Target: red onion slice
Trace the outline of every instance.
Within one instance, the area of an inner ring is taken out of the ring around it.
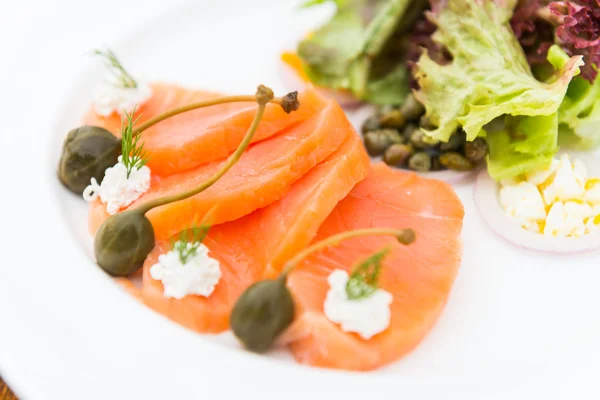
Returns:
[[[590,252],[600,249],[600,233],[588,234],[578,238],[569,237],[565,238],[549,237],[542,234],[525,230],[507,216],[499,201],[499,184],[490,177],[486,169],[482,169],[476,179],[474,190],[474,202],[481,217],[488,226],[500,237],[510,243],[523,248],[536,251],[552,253],[563,253]]]

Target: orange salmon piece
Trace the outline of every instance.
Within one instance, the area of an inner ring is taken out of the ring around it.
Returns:
[[[209,254],[220,262],[222,276],[213,293],[208,297],[189,295],[181,299],[166,298],[163,294],[164,289],[161,282],[152,278],[149,271],[160,255],[170,250],[170,243],[162,242],[150,253],[143,267],[143,281],[142,294],[145,304],[172,320],[188,328],[200,332],[217,333],[229,329],[229,315],[236,300],[247,287],[273,271],[280,270],[284,262],[307,245],[313,239],[320,225],[340,200],[346,196],[355,184],[366,176],[369,166],[369,159],[358,136],[353,133],[340,149],[297,181],[283,198],[267,207],[257,210],[241,219],[212,227],[204,241],[209,250]]]
[[[282,342],[287,342],[296,359],[302,363],[322,367],[352,370],[372,370],[397,360],[417,346],[436,322],[444,308],[458,271],[461,258],[461,244],[459,236],[462,228],[464,212],[461,202],[449,184],[440,181],[423,178],[415,174],[392,169],[380,163],[373,166],[367,178],[358,184],[345,199],[340,202],[319,229],[315,241],[348,230],[373,227],[412,228],[416,233],[416,240],[409,246],[400,245],[394,238],[378,236],[355,238],[310,257],[289,275],[288,284],[296,303],[296,319],[282,337]],[[329,286],[327,278],[334,269],[350,270],[357,261],[361,260],[388,245],[393,248],[385,259],[380,278],[380,287],[393,295],[390,327],[368,340],[362,339],[357,333],[346,333],[324,316],[323,305]]]
[[[235,150],[243,138],[253,119],[257,109],[256,102],[240,102],[212,106],[187,112],[160,122],[143,132],[144,147],[150,157],[148,165],[153,174],[168,175],[191,169],[209,162],[222,159]],[[258,142],[274,135],[292,125],[306,120],[320,111],[325,105],[326,99],[311,87],[307,87],[299,96],[301,108],[287,115],[278,104],[268,104],[260,125],[252,141]],[[137,108],[134,118],[140,117],[137,126],[151,118],[177,107],[222,96],[218,93],[186,89],[172,84],[156,83],[151,85],[152,97]],[[121,117],[116,111],[107,117],[97,114],[92,107],[84,117],[83,124],[103,127],[120,138]]]
[[[199,221],[213,205],[219,204],[219,208],[214,217],[214,224],[236,220],[283,197],[290,189],[292,184],[312,168],[336,151],[349,136],[356,134],[340,106],[331,99],[322,111],[301,124],[289,128],[268,140],[257,143],[246,150],[238,162],[219,180],[205,191],[187,199],[156,208],[146,214],[152,223],[157,240],[164,240],[186,228],[194,220]],[[224,160],[203,165],[192,170],[169,176],[152,175],[150,189],[128,208],[133,208],[149,200],[177,193],[181,193],[198,185],[214,174],[225,161]],[[108,215],[105,210],[105,205],[98,200],[90,204],[89,224],[90,231],[93,235]]]

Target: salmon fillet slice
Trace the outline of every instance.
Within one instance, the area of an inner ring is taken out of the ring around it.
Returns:
[[[256,102],[241,102],[217,105],[184,113],[160,122],[142,133],[145,148],[150,158],[148,165],[153,173],[160,175],[167,175],[191,169],[208,162],[224,158],[236,148],[241,141],[252,121],[257,109]],[[301,106],[297,111],[287,114],[278,105],[272,104],[268,105],[261,123],[253,138],[253,143],[267,138],[292,125],[306,120],[321,110],[327,101],[311,87],[307,87],[299,96]],[[193,90],[170,84],[156,83],[151,85],[152,97],[137,109],[135,117],[140,116],[138,124],[171,109],[194,102],[206,100],[222,96],[218,93]],[[107,117],[97,114],[92,107],[84,117],[84,124],[103,127],[119,137],[121,127],[121,116],[115,112]]]
[[[366,176],[369,166],[369,159],[357,134],[352,134],[340,149],[297,181],[286,196],[267,207],[257,210],[241,219],[212,227],[204,241],[212,257],[220,261],[222,276],[212,295],[208,298],[191,295],[179,300],[163,297],[163,283],[150,277],[149,268],[156,263],[159,255],[169,251],[171,245],[164,241],[154,249],[143,266],[142,296],[146,305],[174,321],[198,332],[217,333],[228,329],[230,312],[239,295],[251,284],[263,278],[267,268],[280,269],[282,263],[308,244],[316,234],[319,226],[340,200],[345,197],[355,184]]]
[[[415,174],[393,170],[383,164],[375,164],[367,178],[358,184],[336,207],[320,228],[315,241],[347,230],[373,227],[414,228],[417,241],[406,247],[387,237],[364,237],[352,239],[309,258],[289,275],[288,285],[296,302],[296,319],[281,339],[286,342],[299,362],[316,366],[352,370],[371,370],[399,359],[415,347],[425,336],[435,323],[443,310],[457,274],[461,258],[460,235],[464,213],[462,203],[449,185],[440,181],[423,178]],[[356,334],[343,332],[339,326],[329,321],[324,314],[323,305],[329,286],[326,278],[335,269],[351,270],[352,265],[388,245],[393,249],[385,259],[379,286],[392,294],[391,319],[389,328],[367,341]]]
[[[213,205],[220,204],[219,209],[214,218],[215,224],[235,220],[255,210],[266,206],[281,198],[290,190],[292,183],[300,178],[313,167],[335,152],[348,137],[356,134],[340,106],[333,101],[329,101],[323,110],[301,124],[289,128],[270,139],[252,145],[242,156],[238,163],[212,186],[203,192],[188,199],[156,208],[146,214],[152,223],[157,240],[167,239],[188,226],[195,217],[198,222]],[[194,169],[165,177],[152,174],[150,190],[129,207],[133,208],[149,200],[184,191],[196,186],[207,179],[217,171],[224,161],[219,161],[203,165]],[[93,235],[107,216],[104,204],[97,200],[90,205],[89,225]]]

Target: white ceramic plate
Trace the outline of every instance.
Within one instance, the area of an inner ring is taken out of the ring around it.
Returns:
[[[358,374],[298,366],[283,350],[269,356],[258,356],[242,351],[230,335],[204,336],[187,331],[138,304],[121,290],[91,262],[86,227],[86,205],[60,187],[54,173],[62,139],[78,122],[104,75],[100,64],[87,62],[81,64],[81,75],[73,81],[52,129],[35,132],[21,131],[24,140],[40,141],[28,166],[17,169],[24,153],[4,150],[2,176],[6,186],[7,207],[3,207],[10,229],[3,230],[4,253],[0,283],[0,309],[4,326],[0,327],[0,371],[24,398],[101,399],[174,399],[234,396],[297,398],[326,393],[344,398],[375,398],[379,396],[410,399],[459,398],[554,398],[593,391],[592,371],[599,371],[600,297],[600,255],[546,255],[520,250],[497,238],[479,218],[472,200],[472,180],[455,186],[466,208],[463,234],[464,260],[446,309],[437,325],[416,350],[394,365],[373,373]],[[231,92],[252,92],[258,83],[268,84],[278,93],[290,90],[280,79],[278,57],[282,47],[327,17],[327,10],[297,11],[294,2],[271,0],[240,1],[224,0],[208,2],[190,2],[174,6],[158,18],[135,22],[136,30],[111,45],[131,71],[153,80],[166,80],[192,86]]]

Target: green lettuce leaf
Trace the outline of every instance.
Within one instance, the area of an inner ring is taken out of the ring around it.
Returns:
[[[413,0],[336,0],[337,11],[330,21],[300,43],[297,50],[299,56],[303,62],[305,71],[310,80],[317,85],[336,90],[348,90],[359,99],[378,104],[401,104],[409,92],[409,72],[405,64],[398,61],[391,63],[386,57],[382,57],[386,44],[401,22]],[[324,0],[309,1],[305,6],[310,6],[327,2]],[[422,0],[417,0],[420,5]]]
[[[417,63],[417,78],[420,88],[414,95],[425,105],[427,117],[438,127],[426,133],[439,140],[446,141],[459,126],[467,133],[468,140],[474,140],[487,123],[502,115],[525,116],[549,116],[557,111],[565,95],[569,83],[582,64],[581,57],[572,57],[549,82],[540,82],[534,78],[522,49],[511,29],[509,23],[516,0],[448,0],[446,6],[436,15],[431,15],[438,28],[432,39],[448,49],[453,58],[451,63],[443,66],[435,63],[425,52]],[[516,163],[521,162],[520,156],[511,160]]]
[[[558,117],[556,112],[548,116],[536,116],[532,117],[526,116],[506,116],[504,126],[498,130],[486,133],[486,138],[490,151],[488,158],[488,171],[491,177],[496,180],[509,179],[534,170],[544,168],[550,164],[554,155],[558,149],[557,145]]]

